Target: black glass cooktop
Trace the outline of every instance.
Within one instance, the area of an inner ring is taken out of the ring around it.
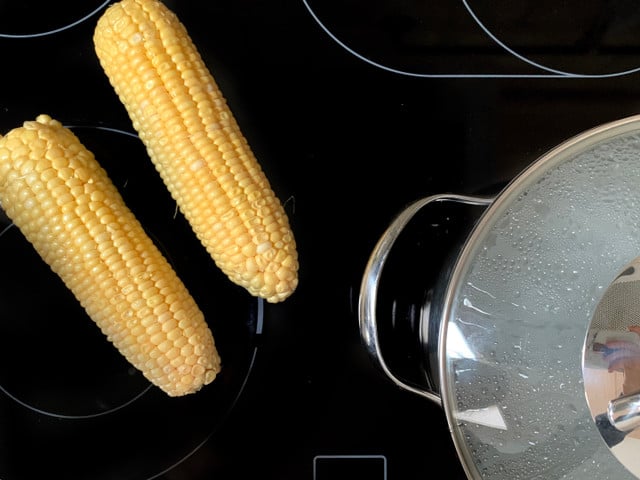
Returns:
[[[325,0],[166,2],[182,19],[219,84],[280,199],[286,203],[300,256],[300,284],[293,296],[281,304],[264,304],[228,284],[204,258],[146,160],[146,155],[93,53],[91,35],[98,17],[110,2],[53,2],[0,0],[0,45],[4,63],[0,79],[0,129],[2,133],[44,112],[71,127],[105,164],[151,235],[188,281],[203,306],[227,361],[221,378],[190,399],[165,399],[114,354],[5,218],[0,214],[0,356],[0,479],[9,480],[40,478],[92,479],[184,479],[241,478],[337,480],[344,478],[410,480],[436,477],[435,468],[446,469],[448,479],[465,479],[440,406],[397,388],[378,371],[360,342],[356,310],[361,277],[371,250],[391,219],[409,202],[436,193],[495,192],[541,154],[571,136],[599,124],[640,112],[640,8],[629,0],[578,2],[460,0],[456,2]],[[398,252],[409,261],[396,276],[410,285],[391,295],[409,313],[435,279],[449,248],[450,217],[417,219]],[[422,382],[424,353],[415,340],[416,316],[390,313],[382,340],[388,362],[402,375],[416,383]]]

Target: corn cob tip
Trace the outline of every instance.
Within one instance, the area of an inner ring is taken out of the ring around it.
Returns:
[[[171,396],[180,396],[195,392],[214,380],[221,367],[221,363],[212,334],[199,308],[168,262],[152,241],[124,201],[104,170],[71,130],[49,116],[43,114],[0,137],[0,201],[6,214],[49,266],[61,279],[96,324],[118,351],[150,381]]]

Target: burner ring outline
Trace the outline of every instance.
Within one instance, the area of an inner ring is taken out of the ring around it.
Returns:
[[[0,38],[22,39],[42,37],[52,35],[74,27],[82,23],[92,17],[105,8],[109,4],[111,0],[106,0],[91,12],[72,22],[61,27],[45,31],[32,33],[20,34],[9,34],[0,32]]]
[[[587,78],[610,78],[629,75],[640,71],[640,67],[614,72],[598,74],[580,74],[551,68],[535,62],[511,49],[494,35],[489,28],[481,22],[466,0],[460,0],[471,17],[488,37],[500,47],[515,58],[546,73],[532,74],[502,73],[418,73],[388,66],[365,56],[348,45],[334,34],[331,30],[319,17],[310,5],[308,0],[302,0],[305,7],[313,19],[328,36],[342,48],[360,60],[382,70],[401,75],[420,78],[564,78],[568,79]]]

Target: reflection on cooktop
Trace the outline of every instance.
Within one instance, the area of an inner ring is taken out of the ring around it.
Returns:
[[[635,3],[628,0],[600,0],[586,4],[578,0],[559,2],[553,0],[512,2],[508,0],[472,0],[425,2],[415,0],[401,3],[390,0],[359,1],[335,1],[303,0],[309,12],[327,34],[355,56],[380,68],[412,76],[437,77],[604,77],[624,75],[640,70],[640,60],[633,53],[640,43],[636,33],[640,25],[640,14]]]

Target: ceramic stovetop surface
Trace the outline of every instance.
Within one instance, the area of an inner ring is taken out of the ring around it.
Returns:
[[[640,111],[640,41],[636,35],[640,13],[633,2],[522,2],[465,0],[459,2],[327,1],[166,1],[188,28],[291,217],[300,252],[300,285],[293,297],[278,305],[264,305],[219,282],[214,271],[193,266],[200,258],[167,200],[162,198],[128,118],[99,67],[90,42],[95,21],[110,2],[0,2],[0,45],[4,63],[0,78],[0,127],[3,132],[44,112],[70,126],[107,161],[122,184],[129,179],[128,195],[166,250],[190,268],[188,275],[213,317],[230,356],[228,377],[196,401],[168,403],[112,356],[80,314],[61,315],[73,309],[10,226],[0,236],[0,253],[4,267],[1,318],[3,365],[0,382],[0,477],[7,480],[34,478],[101,479],[174,479],[247,478],[336,480],[342,478],[409,480],[431,478],[436,464],[447,468],[447,478],[464,478],[440,407],[392,385],[375,367],[360,343],[356,306],[362,272],[374,244],[395,214],[410,201],[439,192],[473,193],[497,189],[551,147],[582,130]],[[424,300],[425,283],[436,277],[449,245],[446,218],[418,220],[404,246],[407,286],[390,295],[407,311]],[[390,315],[383,343],[390,365],[412,380],[421,381],[423,353],[415,341],[415,318]],[[76,358],[67,351],[79,339],[84,346],[73,376],[68,370]],[[143,182],[157,195],[153,203],[135,187]],[[53,339],[58,333],[52,322],[70,333],[73,340]],[[37,305],[22,285],[29,286],[42,301]]]

